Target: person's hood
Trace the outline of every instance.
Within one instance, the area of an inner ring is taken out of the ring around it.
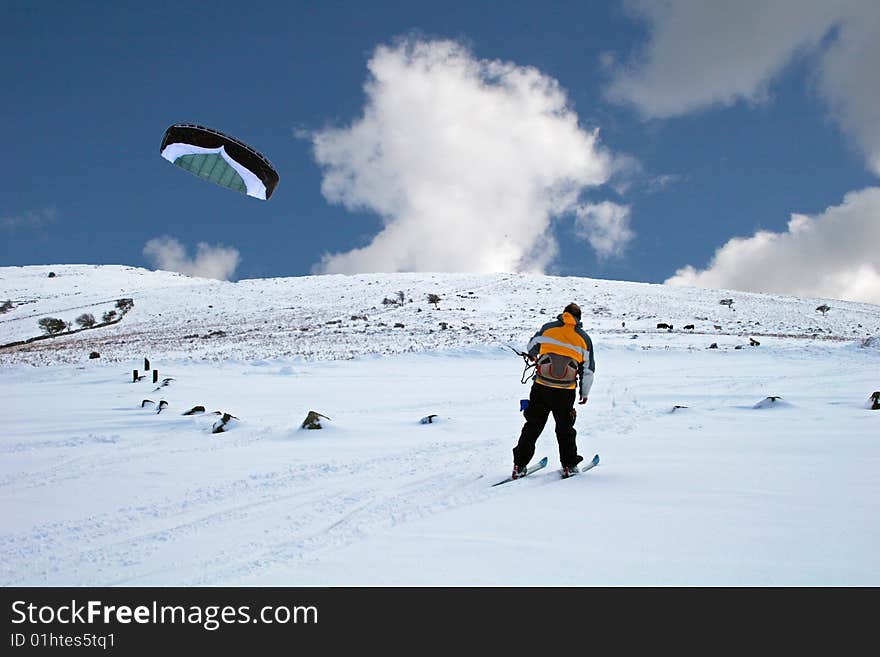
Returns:
[[[581,326],[581,322],[575,319],[571,313],[565,312],[557,316],[557,319],[567,325],[571,325],[579,328]]]

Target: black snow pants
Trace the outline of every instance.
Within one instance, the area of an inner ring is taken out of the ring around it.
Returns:
[[[559,450],[560,462],[563,467],[572,467],[584,459],[577,454],[576,437],[577,433],[574,427],[576,412],[574,408],[577,389],[564,389],[554,388],[537,383],[532,384],[528,406],[524,413],[526,422],[522,429],[518,443],[513,451],[515,465],[527,465],[534,455],[536,443],[545,426],[551,411],[555,422],[555,429]]]

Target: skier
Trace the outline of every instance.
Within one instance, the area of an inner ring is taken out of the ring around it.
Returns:
[[[528,343],[527,356],[537,363],[528,404],[524,412],[526,421],[517,444],[513,449],[514,465],[511,479],[525,476],[527,466],[534,454],[536,443],[546,424],[549,414],[553,413],[563,477],[576,473],[583,457],[577,454],[575,422],[576,412],[574,405],[577,396],[580,404],[586,404],[593,381],[595,366],[592,341],[582,328],[580,308],[576,303],[569,303],[555,321],[545,324]]]

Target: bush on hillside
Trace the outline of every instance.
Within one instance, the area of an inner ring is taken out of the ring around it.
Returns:
[[[402,305],[405,300],[405,293],[399,290],[393,298],[384,298],[382,302],[383,305]]]
[[[94,326],[96,322],[94,315],[88,313],[84,313],[75,319],[76,323],[84,328],[90,328]]]
[[[55,335],[67,329],[68,327],[67,323],[63,320],[58,318],[47,318],[39,319],[38,324],[44,332],[50,335]]]

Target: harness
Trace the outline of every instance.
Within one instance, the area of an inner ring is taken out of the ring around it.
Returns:
[[[571,357],[553,353],[546,353],[538,357],[536,364],[536,381],[551,387],[557,387],[570,388],[577,380],[578,363]]]

